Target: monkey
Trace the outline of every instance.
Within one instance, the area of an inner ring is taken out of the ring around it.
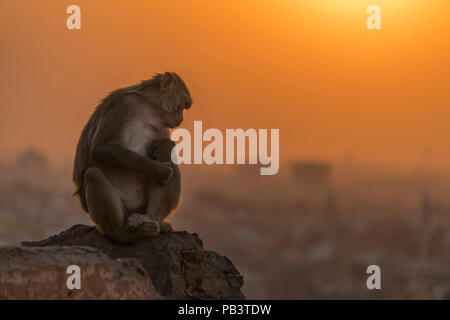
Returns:
[[[184,110],[191,107],[192,99],[186,84],[175,72],[165,72],[134,85],[113,91],[100,102],[82,130],[76,149],[73,170],[73,181],[76,187],[74,196],[78,197],[82,208],[91,218],[99,232],[117,243],[126,244],[157,235],[161,231],[171,230],[170,224],[164,220],[178,207],[181,195],[181,176],[178,166],[171,161],[171,154],[174,144],[170,139],[170,130],[182,124]]]

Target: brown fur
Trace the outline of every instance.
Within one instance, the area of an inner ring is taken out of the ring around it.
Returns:
[[[122,242],[142,237],[137,231],[134,236],[125,230],[126,225],[113,225],[122,218],[124,222],[129,215],[147,207],[147,211],[137,213],[156,215],[149,218],[161,222],[178,205],[180,189],[180,174],[177,166],[170,162],[169,146],[173,144],[169,138],[169,129],[177,126],[183,121],[183,110],[190,108],[192,101],[190,94],[183,80],[176,73],[155,74],[155,76],[136,85],[116,90],[107,96],[96,109],[83,129],[77,147],[74,161],[73,180],[76,187],[75,195],[79,196],[82,208],[88,212],[101,231],[117,241]],[[110,213],[99,213],[107,201],[117,203],[108,210],[122,211],[114,213],[120,218],[114,220],[104,216]],[[92,182],[89,189],[86,184],[86,176],[90,177]],[[160,209],[148,208],[149,203],[155,204]],[[151,149],[157,141],[163,142],[157,148]],[[114,193],[111,199],[107,199],[110,193]],[[87,189],[90,195],[88,200]],[[111,190],[109,193],[103,190]]]

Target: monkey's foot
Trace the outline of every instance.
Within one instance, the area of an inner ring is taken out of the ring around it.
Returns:
[[[146,221],[144,222],[139,230],[145,235],[152,236],[156,235],[160,233],[160,226],[158,222],[150,220],[151,221]]]
[[[140,232],[142,232],[147,235],[156,235],[160,232],[160,228],[159,224],[155,221],[151,220],[148,216],[142,214],[138,214],[136,213],[134,214],[133,214],[128,218],[126,222],[126,226],[127,230],[132,231],[137,230],[139,227]]]
[[[147,217],[141,214],[134,213],[136,214],[132,214],[126,221],[126,226],[127,230],[132,231],[137,229],[142,226],[142,225],[147,219]]]
[[[160,223],[160,231],[163,232],[168,232],[173,231],[172,225],[167,221],[164,221]]]

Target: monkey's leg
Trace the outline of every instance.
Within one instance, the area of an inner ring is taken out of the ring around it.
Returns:
[[[155,224],[143,222],[134,230],[130,231],[126,226],[125,221],[125,209],[118,190],[105,176],[99,168],[93,167],[87,170],[85,174],[85,187],[86,201],[89,213],[92,219],[96,224],[100,232],[116,242],[123,243],[130,243],[142,238],[152,237],[156,234],[155,229]]]
[[[169,222],[164,220],[168,216],[169,212],[165,212],[165,207],[163,203],[167,194],[164,194],[168,191],[166,186],[158,185],[154,185],[148,188],[149,198],[147,210],[146,217],[148,217],[152,220],[159,223],[160,232],[168,232],[174,230]]]
[[[165,217],[163,217],[161,213],[162,209],[162,202],[166,189],[164,185],[162,185],[151,183],[147,191],[148,193],[148,202],[147,206],[146,215],[147,216],[154,221],[161,223]]]

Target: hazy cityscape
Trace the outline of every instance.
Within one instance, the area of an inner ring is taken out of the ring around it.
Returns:
[[[450,180],[448,174],[423,167],[403,172],[348,163],[334,165],[325,161],[300,160],[281,164],[279,174],[275,176],[259,176],[258,166],[182,166],[183,198],[179,211],[170,219],[175,229],[199,233],[206,249],[214,250],[229,257],[244,276],[244,293],[247,298],[262,299],[401,299],[450,299]],[[53,169],[45,154],[31,148],[19,154],[13,163],[3,162],[0,168],[0,180],[2,192],[0,200],[0,245],[18,245],[21,241],[43,239],[79,223],[92,224],[73,197],[70,164],[64,169]],[[382,275],[382,290],[368,290],[366,286],[366,268],[372,264],[380,265]]]

